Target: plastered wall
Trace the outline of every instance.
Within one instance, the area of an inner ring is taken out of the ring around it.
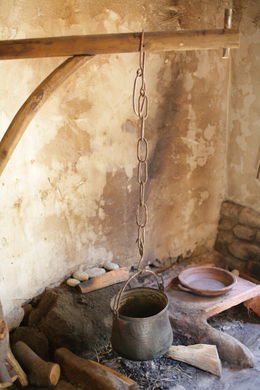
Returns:
[[[138,192],[136,180],[136,144],[138,133],[137,121],[132,111],[131,93],[139,56],[132,54],[99,56],[71,76],[52,96],[30,124],[0,179],[0,254],[0,293],[5,312],[9,319],[17,319],[20,305],[49,286],[60,282],[80,264],[96,265],[110,259],[123,265],[137,263],[135,212]],[[228,76],[228,61],[221,59],[222,50],[180,53],[155,53],[147,55],[147,81],[150,105],[147,134],[150,146],[147,197],[150,217],[147,232],[146,260],[161,259],[212,247],[215,239],[220,204],[224,196],[225,184],[226,129]],[[194,1],[146,0],[102,1],[80,0],[0,0],[0,39],[6,39],[84,34],[157,30],[223,28],[223,13],[227,1]],[[3,135],[16,112],[35,88],[64,58],[0,61],[0,135]]]
[[[241,46],[239,51],[233,51],[232,55],[231,72],[231,96],[229,134],[229,139],[227,159],[228,165],[228,189],[227,198],[236,202],[254,209],[260,211],[260,178],[257,180],[257,172],[260,162],[260,79],[259,75],[260,63],[260,3],[258,0],[234,1],[236,8],[235,18],[240,27],[241,39]]]

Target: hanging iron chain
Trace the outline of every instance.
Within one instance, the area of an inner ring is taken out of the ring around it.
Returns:
[[[137,178],[139,185],[139,201],[136,214],[136,221],[138,228],[138,232],[137,243],[140,256],[137,268],[140,269],[144,257],[145,235],[145,230],[148,218],[148,209],[145,200],[145,188],[148,178],[148,167],[147,163],[148,155],[148,143],[145,137],[145,122],[148,116],[148,98],[146,93],[145,70],[144,34],[142,31],[140,46],[139,67],[137,70],[133,88],[133,109],[135,113],[139,118],[140,136],[137,142],[137,157],[138,161]],[[139,94],[137,94],[139,88]]]

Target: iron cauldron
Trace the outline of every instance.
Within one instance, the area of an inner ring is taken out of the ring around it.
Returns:
[[[132,279],[143,272],[139,271],[133,275],[119,291],[117,295],[112,298],[111,303],[111,307],[113,314],[113,320],[111,340],[113,349],[121,356],[131,360],[150,360],[161,356],[168,351],[173,339],[172,329],[170,324],[168,312],[168,298],[164,293],[163,278],[160,284],[159,278],[153,271],[145,271],[151,273],[156,277],[159,289],[144,287],[131,288],[125,291],[125,288]]]

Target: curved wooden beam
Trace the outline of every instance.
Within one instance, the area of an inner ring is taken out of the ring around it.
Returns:
[[[92,56],[75,56],[70,58],[69,58],[60,65],[45,79],[41,83],[31,94],[16,114],[3,137],[0,143],[0,175],[1,175],[7,164],[15,148],[19,142],[27,127],[34,117],[35,115],[43,105],[49,97],[67,78],[88,61],[94,57]]]

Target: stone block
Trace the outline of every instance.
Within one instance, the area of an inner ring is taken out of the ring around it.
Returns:
[[[215,245],[215,249],[219,252],[226,255],[229,254],[228,249],[228,245],[233,242],[234,238],[232,231],[219,231],[217,237]]]
[[[255,228],[260,228],[260,213],[252,209],[246,207],[244,208],[243,208],[239,216],[239,220],[238,218],[240,224]]]
[[[225,255],[224,257],[225,263],[231,271],[235,269],[239,270],[240,272],[244,272],[246,271],[247,263],[244,261],[234,257],[230,255]]]
[[[258,280],[260,281],[260,263],[259,261],[257,262],[250,262],[249,265],[248,270],[251,276],[252,276]]]
[[[240,212],[242,208],[243,207],[235,203],[228,201],[226,201],[222,203],[222,204],[220,212],[221,215],[228,218],[237,219]]]
[[[233,242],[235,238],[232,232],[233,231],[219,231],[217,237],[217,241],[220,242],[224,243],[228,243],[228,244]]]
[[[49,343],[47,338],[42,332],[35,328],[21,326],[23,327],[19,327],[12,333],[11,338],[11,342],[13,345],[18,341],[22,341],[24,342],[35,352],[43,359],[48,361],[49,355]]]
[[[249,241],[253,241],[256,235],[256,234],[255,230],[252,229],[246,226],[245,226],[238,224],[233,228],[233,232],[236,237],[241,239]]]
[[[260,260],[260,246],[255,245],[250,243],[244,242],[237,240],[234,241],[228,245],[228,249],[229,251],[233,256],[242,260]]]
[[[69,349],[76,354],[86,353],[90,358],[94,356],[96,351],[108,344],[110,338],[112,323],[112,316],[110,306],[110,301],[119,289],[119,285],[115,285],[96,291],[86,294],[80,294],[74,289],[70,288],[64,284],[59,287],[46,291],[42,296],[37,307],[32,312],[30,316],[31,323],[35,324],[47,337],[53,349],[64,347]]]
[[[218,225],[219,230],[222,230],[227,231],[232,230],[235,225],[237,224],[237,220],[229,218],[223,217],[222,217],[219,222],[219,227]]]

